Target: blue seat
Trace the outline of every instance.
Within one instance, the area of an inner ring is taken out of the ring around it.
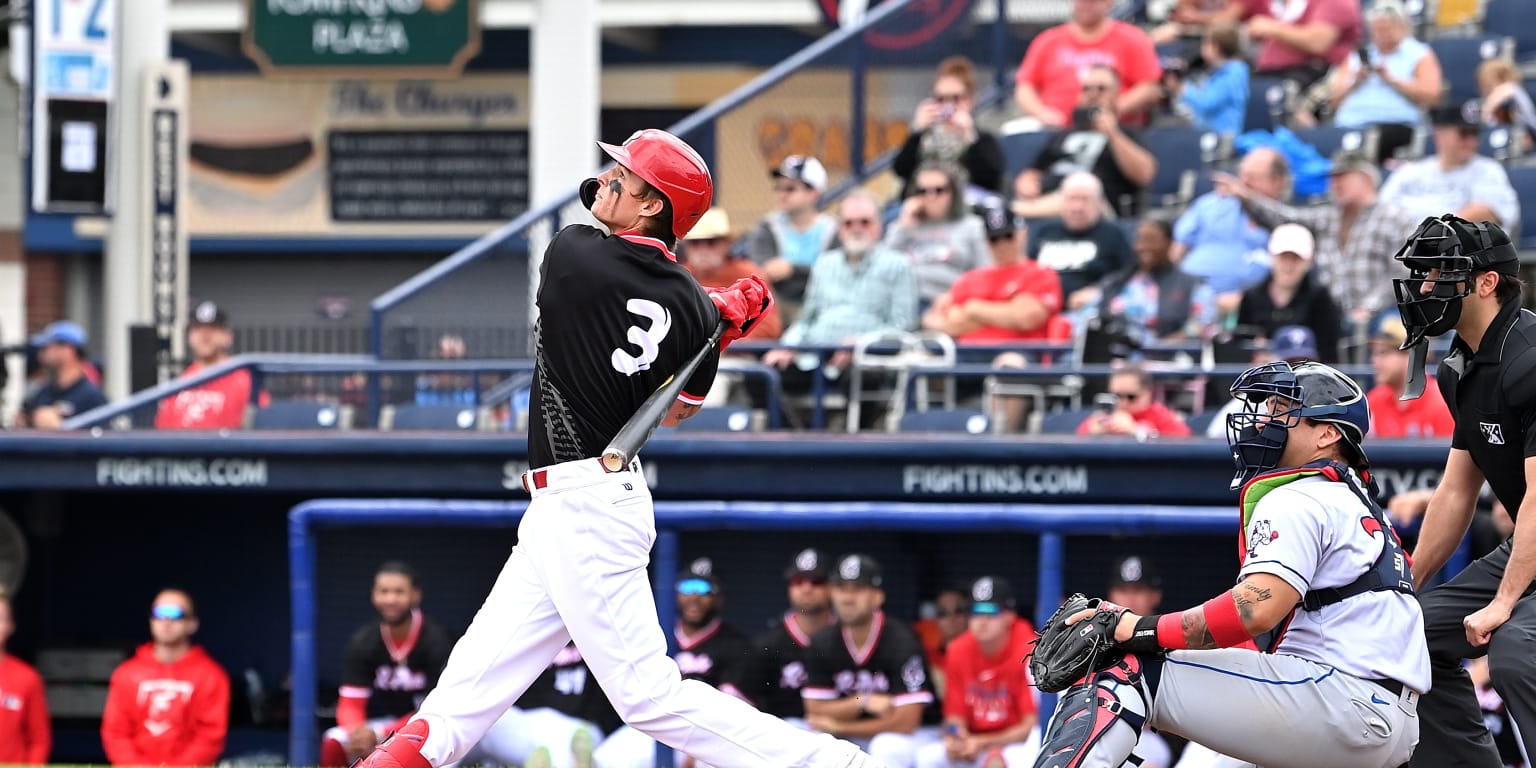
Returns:
[[[1484,156],[1506,163],[1510,161],[1521,154],[1521,148],[1517,139],[1519,133],[1506,126],[1484,127],[1480,137],[1478,153]]]
[[[1079,408],[1077,409],[1060,409],[1045,414],[1041,422],[1040,433],[1045,434],[1075,434],[1079,426],[1087,417],[1093,413],[1094,408]]]
[[[1206,408],[1199,413],[1192,415],[1185,420],[1193,436],[1198,437],[1203,437],[1216,416],[1221,413],[1221,408]]]
[[[1460,105],[1479,96],[1476,79],[1477,68],[1485,60],[1495,58],[1513,49],[1513,41],[1504,35],[1483,34],[1463,37],[1445,36],[1430,39],[1428,44],[1439,59],[1449,89],[1446,104]]]
[[[925,411],[909,411],[904,413],[900,421],[899,432],[932,432],[978,434],[985,434],[990,431],[991,421],[987,414],[978,409],[957,408],[948,410],[932,409]]]
[[[1294,98],[1290,87],[1283,79],[1266,76],[1255,76],[1250,79],[1249,97],[1245,113],[1244,131],[1263,130],[1272,130],[1277,121],[1277,117],[1282,118],[1290,113],[1290,102]]]
[[[391,430],[404,431],[470,431],[475,429],[477,424],[477,414],[474,406],[449,404],[419,404],[409,403],[396,406],[392,409]]]
[[[1004,154],[1007,177],[1007,188],[1012,190],[1012,178],[1025,169],[1030,167],[1046,145],[1054,137],[1054,133],[1047,131],[1011,134],[1002,136],[1000,140]]]
[[[1522,225],[1518,246],[1522,249],[1536,249],[1536,165],[1520,164],[1508,169],[1511,184],[1520,202]]]
[[[1360,151],[1370,156],[1375,156],[1376,142],[1375,129],[1344,128],[1330,125],[1308,128],[1293,129],[1293,133],[1301,140],[1317,149],[1322,156],[1331,157],[1340,150]]]
[[[1515,61],[1522,62],[1536,60],[1536,26],[1531,23],[1531,8],[1529,0],[1487,0],[1484,9],[1484,29],[1508,33],[1513,39]]]
[[[252,428],[259,430],[335,430],[341,428],[342,416],[342,408],[338,404],[307,401],[275,401],[257,410],[252,418]]]
[[[1157,172],[1147,190],[1149,205],[1156,207],[1186,203],[1187,199],[1183,192],[1186,174],[1190,176],[1191,189],[1194,175],[1207,165],[1220,160],[1224,143],[1218,133],[1194,127],[1171,127],[1146,130],[1138,140],[1157,160]]]
[[[682,421],[677,427],[677,431],[718,432],[744,432],[751,431],[753,427],[753,415],[750,408],[739,406],[717,406],[702,408],[691,417]]]

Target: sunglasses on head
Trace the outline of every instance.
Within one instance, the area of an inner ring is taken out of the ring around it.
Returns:
[[[167,620],[179,620],[188,618],[188,614],[181,606],[172,604],[155,605],[151,612],[151,618]]]
[[[919,187],[914,190],[915,194],[921,196],[938,196],[951,193],[949,186],[940,186],[938,187]]]
[[[713,593],[714,589],[712,584],[704,579],[692,578],[681,581],[677,586],[677,593],[681,595],[709,595]]]

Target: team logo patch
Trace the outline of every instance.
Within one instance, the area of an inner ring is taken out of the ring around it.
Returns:
[[[926,673],[922,656],[914,656],[903,665],[901,671],[902,680],[907,690],[915,692],[923,689],[926,679]]]
[[[1487,443],[1491,445],[1504,445],[1505,441],[1502,432],[1501,425],[1497,423],[1479,422],[1480,429]]]
[[[987,602],[992,600],[994,587],[993,580],[989,577],[984,577],[975,583],[972,596],[974,601],[979,602]]]
[[[797,568],[802,571],[814,571],[818,566],[818,553],[813,549],[806,549],[797,555],[795,562]]]
[[[1273,529],[1269,519],[1255,521],[1252,526],[1248,542],[1247,553],[1249,557],[1253,557],[1260,546],[1266,545],[1279,538],[1279,533]]]

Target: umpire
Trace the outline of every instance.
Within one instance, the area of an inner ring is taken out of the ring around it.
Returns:
[[[1484,480],[1517,522],[1512,538],[1440,586],[1421,595],[1434,686],[1418,705],[1422,736],[1410,765],[1443,768],[1502,765],[1461,660],[1487,654],[1490,675],[1522,737],[1527,754],[1536,754],[1536,603],[1528,598],[1536,572],[1536,506],[1528,481],[1536,471],[1536,315],[1522,309],[1518,254],[1507,235],[1496,223],[1470,222],[1450,214],[1425,220],[1396,256],[1410,271],[1410,276],[1393,280],[1399,311],[1408,333],[1403,348],[1412,350],[1406,398],[1423,393],[1426,338],[1455,330],[1450,352],[1438,369],[1437,381],[1456,423],[1443,477],[1427,508],[1413,560],[1414,581],[1421,588],[1445,563],[1467,531]]]

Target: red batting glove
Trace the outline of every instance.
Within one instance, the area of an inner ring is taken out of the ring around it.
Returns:
[[[720,348],[722,352],[733,342],[748,334],[757,321],[773,306],[774,299],[768,284],[758,275],[754,274],[738,280],[727,288],[707,288],[707,292],[717,307],[726,326],[720,341]]]

